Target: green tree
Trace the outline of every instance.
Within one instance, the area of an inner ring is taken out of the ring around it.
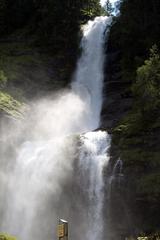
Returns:
[[[120,64],[122,76],[123,81],[133,82],[136,76],[136,69],[143,64],[144,60],[146,59],[148,54],[148,50],[156,43],[159,48],[160,44],[160,40],[159,42],[160,36],[159,26],[160,20],[160,1],[156,0],[151,0],[146,2],[146,0],[124,0],[120,2],[120,10],[121,14],[117,18],[117,20],[113,26],[111,30],[110,37],[113,50],[115,48],[119,51],[121,51],[121,55]]]
[[[136,103],[144,117],[148,118],[148,115],[150,118],[152,114],[157,115],[159,111],[157,110],[160,109],[160,56],[156,45],[154,45],[150,51],[150,59],[146,60],[144,65],[138,68],[137,73],[137,80],[135,84],[133,86],[133,92],[136,97]]]
[[[111,0],[107,0],[104,6],[105,9],[108,14],[111,15],[113,11],[114,10],[111,2],[109,1]]]

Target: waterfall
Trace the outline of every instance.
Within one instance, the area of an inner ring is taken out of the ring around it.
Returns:
[[[85,217],[88,223],[88,230],[84,233],[83,237],[87,240],[93,240],[102,239],[103,235],[103,218],[102,214],[103,204],[103,171],[103,167],[108,164],[109,158],[108,154],[106,155],[108,149],[110,145],[110,139],[107,133],[99,131],[97,132],[91,132],[87,133],[81,137],[82,142],[83,146],[80,153],[80,159],[79,168],[82,172],[81,181],[82,186],[83,184],[83,189],[89,197],[89,205],[87,210],[86,208],[87,214]]]
[[[99,127],[102,102],[104,52],[103,54],[104,40],[104,35],[108,33],[112,19],[105,17],[97,17],[94,21],[90,21],[83,28],[83,37],[81,42],[82,54],[77,64],[77,68],[74,75],[70,91],[64,91],[32,103],[30,112],[27,119],[13,127],[6,130],[7,135],[2,137],[1,144],[3,151],[0,162],[1,163],[0,176],[0,212],[1,216],[0,227],[0,232],[7,232],[16,236],[22,240],[29,240],[56,239],[56,225],[59,217],[66,218],[69,220],[71,226],[70,239],[80,239],[83,237],[87,239],[101,239],[103,228],[103,219],[102,215],[103,199],[103,168],[107,163],[109,158],[107,152],[109,147],[110,139],[109,135],[105,132],[100,131],[96,132],[89,132]]]
[[[87,119],[85,124],[87,129],[85,130],[91,130],[95,129],[99,127],[100,115],[102,104],[102,98],[103,80],[104,76],[103,75],[104,53],[104,47],[103,42],[104,44],[105,35],[107,35],[109,28],[106,29],[107,22],[110,26],[112,18],[102,17],[98,17],[93,21],[89,21],[87,25],[85,25],[83,29],[83,33],[84,33],[81,45],[82,45],[83,53],[81,57],[78,62],[77,69],[75,75],[75,79],[72,84],[72,88],[74,92],[80,96],[81,98],[85,100],[85,106],[87,110]]]
[[[126,206],[123,201],[120,201],[121,197],[122,196],[124,196],[124,192],[122,195],[124,180],[123,167],[123,161],[119,158],[118,158],[110,169],[111,171],[105,179],[105,186],[106,184],[105,193],[105,200],[106,204],[105,209],[105,226],[106,224],[105,232],[105,236],[109,239],[114,239],[117,235],[117,230],[115,226],[116,221],[119,225],[125,219],[121,219],[121,221],[119,221],[119,212],[122,212],[124,216],[126,213]],[[115,207],[113,207],[118,205],[119,207],[119,211],[114,212]]]
[[[109,198],[110,198],[112,187],[112,185],[116,179],[118,182],[118,184],[119,186],[123,177],[122,171],[123,167],[123,163],[121,159],[119,158],[115,163],[113,167],[113,170],[111,176],[110,175],[108,183],[109,187],[108,187],[109,189],[108,194]]]

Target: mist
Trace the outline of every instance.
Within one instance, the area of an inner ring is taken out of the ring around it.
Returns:
[[[91,221],[96,231],[96,236],[101,236],[103,229],[102,209],[103,205],[103,185],[102,176],[103,166],[108,163],[109,158],[107,154],[110,143],[110,138],[107,133],[102,131],[83,134],[98,128],[100,121],[100,116],[103,97],[102,93],[103,89],[103,73],[104,55],[103,51],[104,43],[104,33],[111,23],[111,18],[103,17],[98,17],[94,21],[90,21],[83,29],[84,36],[81,43],[83,51],[78,63],[73,79],[71,89],[54,94],[34,101],[29,104],[29,108],[23,120],[18,120],[11,124],[5,121],[1,123],[2,134],[1,138],[0,179],[0,213],[2,221],[0,223],[0,231],[12,234],[23,240],[29,240],[56,239],[56,226],[59,218],[67,218],[73,226],[76,221],[77,225],[71,232],[71,239],[81,239],[81,231],[84,231],[84,237],[89,240],[92,229],[90,223]],[[97,221],[101,226],[97,225]]]

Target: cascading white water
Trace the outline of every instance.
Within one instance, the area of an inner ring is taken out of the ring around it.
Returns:
[[[90,21],[83,29],[82,49],[83,49],[82,55],[79,60],[70,92],[60,93],[55,97],[44,99],[33,104],[31,111],[32,115],[29,122],[23,122],[23,130],[17,132],[16,137],[9,135],[2,140],[5,147],[4,153],[1,160],[0,179],[0,211],[1,215],[0,228],[0,232],[7,232],[17,236],[22,240],[27,240],[56,239],[56,234],[55,229],[57,221],[61,214],[68,218],[72,224],[76,218],[71,218],[75,213],[74,206],[68,210],[71,201],[75,206],[76,204],[71,197],[64,194],[65,190],[64,186],[68,182],[68,188],[70,188],[70,184],[74,182],[75,171],[80,171],[74,169],[74,163],[79,154],[80,158],[79,163],[82,172],[87,172],[86,180],[90,183],[85,186],[85,177],[83,180],[81,191],[88,195],[88,207],[81,201],[80,205],[86,208],[82,217],[80,212],[75,212],[83,222],[78,222],[79,226],[76,233],[71,234],[71,239],[75,237],[79,239],[83,237],[78,233],[84,224],[89,227],[84,231],[84,236],[89,240],[92,231],[92,238],[95,239],[101,235],[103,223],[102,218],[103,189],[102,170],[108,158],[106,154],[109,144],[109,136],[105,133],[100,131],[86,134],[81,136],[80,147],[78,137],[74,133],[81,133],[93,130],[99,126],[100,114],[102,102],[103,74],[104,52],[103,54],[104,33],[111,21],[111,18],[103,17],[97,17],[94,21]],[[14,148],[14,156],[6,154],[10,147],[6,144],[10,140]],[[100,227],[96,227],[98,222]],[[87,222],[92,224],[88,226]],[[60,208],[64,209],[63,213]]]
[[[83,99],[85,100],[85,106],[87,110],[87,119],[86,123],[87,131],[95,129],[99,127],[100,115],[102,104],[102,94],[104,74],[103,75],[104,53],[104,42],[105,36],[108,32],[109,28],[106,28],[106,24],[111,24],[112,18],[102,17],[98,17],[93,21],[89,21],[87,25],[84,26],[83,31],[84,34],[81,45],[82,45],[83,53],[78,63],[77,70],[75,74],[75,81],[73,81],[72,86],[73,91],[77,94]]]
[[[89,197],[89,206],[86,210],[87,214],[86,218],[86,222],[88,222],[88,231],[83,235],[84,239],[88,240],[92,239],[93,240],[102,239],[103,235],[102,236],[103,230],[103,218],[102,214],[103,206],[103,196],[104,198],[103,191],[103,167],[108,164],[109,158],[106,154],[110,145],[110,139],[107,133],[99,131],[97,132],[91,132],[87,133],[80,138],[83,144],[81,149],[80,156],[79,167],[82,172],[82,177],[81,181],[84,190]]]

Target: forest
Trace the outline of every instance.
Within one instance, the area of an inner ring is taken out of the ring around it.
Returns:
[[[159,27],[160,23],[160,1],[151,1],[125,0],[121,2],[120,11],[120,15],[116,17],[112,26],[108,46],[109,61],[108,66],[111,69],[106,70],[106,75],[111,83],[117,80],[117,85],[108,89],[108,94],[110,95],[109,91],[113,91],[115,95],[115,103],[110,106],[106,107],[106,117],[112,111],[110,119],[117,118],[111,126],[107,126],[113,134],[112,143],[112,154],[113,159],[120,156],[124,163],[124,173],[128,182],[124,184],[123,195],[123,200],[131,211],[133,215],[131,221],[134,227],[129,231],[134,232],[136,228],[144,233],[150,234],[159,232],[160,227],[159,222],[160,210],[159,206],[160,190],[160,129],[160,53],[159,49],[160,39]],[[122,192],[119,197],[116,196],[118,200],[113,203],[113,221],[115,224],[115,212],[114,208],[116,204],[120,204]],[[123,218],[124,208],[121,202],[123,210],[119,215],[117,222],[118,229],[118,222]],[[117,104],[116,113],[111,109]],[[119,91],[121,102],[117,96]]]
[[[74,1],[70,0],[60,1],[26,0],[18,0],[13,2],[8,0],[0,0],[0,43],[1,41],[0,52],[1,56],[0,63],[0,73],[1,91],[2,89],[0,100],[1,110],[7,112],[19,115],[19,105],[22,105],[17,100],[21,99],[23,103],[23,97],[33,96],[32,88],[34,93],[44,92],[49,90],[67,85],[75,67],[76,61],[80,51],[79,46],[80,38],[80,28],[82,24],[96,16],[101,15],[102,10],[99,1],[95,0],[83,1]],[[55,66],[56,65],[54,80],[52,80],[52,70],[48,69]],[[24,89],[28,82],[31,87],[29,90]],[[28,68],[32,69],[29,77],[28,75]],[[52,56],[55,56],[56,61],[52,61]],[[26,79],[25,84],[21,79]],[[48,84],[44,84],[46,80]],[[13,98],[16,94],[16,99]]]

